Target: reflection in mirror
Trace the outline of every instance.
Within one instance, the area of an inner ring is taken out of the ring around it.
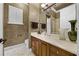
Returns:
[[[50,16],[47,16],[47,34],[51,34],[51,20]]]

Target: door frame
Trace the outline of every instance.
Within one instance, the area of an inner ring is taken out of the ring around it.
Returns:
[[[0,8],[1,6],[0,13],[2,13],[0,16],[1,17],[0,20],[1,24],[0,22],[1,27],[0,32],[1,30],[0,35],[1,33],[0,38],[0,50],[1,48],[0,53],[1,51],[0,56],[4,56],[4,52],[3,43],[4,39],[3,41],[3,22],[4,18],[3,20],[4,16],[4,3],[0,3]]]

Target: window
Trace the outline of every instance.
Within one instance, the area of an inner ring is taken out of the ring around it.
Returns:
[[[11,24],[23,24],[23,10],[19,8],[17,8],[13,6],[10,6],[9,4],[9,17],[8,15],[9,19],[8,23]]]

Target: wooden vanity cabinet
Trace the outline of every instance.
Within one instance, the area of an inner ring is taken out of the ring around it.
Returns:
[[[58,47],[54,45],[52,45],[46,42],[39,39],[35,37],[31,36],[31,44],[32,52],[37,56],[76,56],[76,55],[65,50]]]
[[[31,44],[32,52],[37,56],[47,56],[47,43],[43,41],[41,41],[41,40],[36,38],[32,36],[31,39]]]
[[[69,52],[62,49],[60,49],[60,54],[58,55],[65,56],[77,56],[74,54]]]
[[[53,45],[50,45],[49,43],[49,56],[76,56],[76,55],[65,50],[60,48]]]

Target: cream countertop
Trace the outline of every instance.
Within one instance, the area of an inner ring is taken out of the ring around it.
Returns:
[[[77,47],[76,43],[70,42],[71,41],[61,40],[59,39],[59,35],[57,34],[48,35],[42,34],[38,34],[37,32],[33,32],[32,31],[31,36],[33,36],[40,39],[41,40],[42,40],[51,44],[59,47],[63,49],[72,53],[77,54]]]

